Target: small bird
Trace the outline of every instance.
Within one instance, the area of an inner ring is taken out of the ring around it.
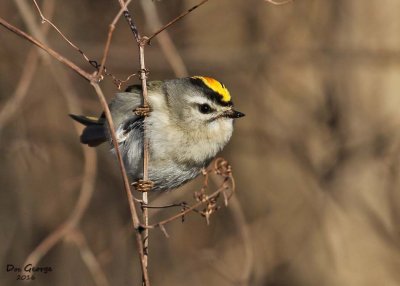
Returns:
[[[213,78],[200,76],[191,77],[159,81],[151,81],[147,83],[149,104],[152,109],[148,117],[139,116],[133,111],[142,105],[141,85],[134,85],[127,88],[125,92],[117,93],[109,105],[116,131],[116,136],[126,169],[132,180],[137,181],[143,177],[143,129],[145,123],[147,136],[149,143],[149,180],[155,183],[151,191],[162,191],[174,189],[195,178],[205,168],[230,140],[233,130],[233,120],[244,116],[244,114],[233,109],[233,103],[228,89],[221,83]],[[76,115],[69,115],[75,120],[86,126],[80,138],[81,142],[92,147],[111,140],[104,113],[98,118]]]

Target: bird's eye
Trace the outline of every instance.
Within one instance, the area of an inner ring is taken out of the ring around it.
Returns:
[[[199,107],[199,111],[204,114],[207,114],[213,112],[213,110],[210,106],[209,104],[205,103],[204,104],[200,104]]]

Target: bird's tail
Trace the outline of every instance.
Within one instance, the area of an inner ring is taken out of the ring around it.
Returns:
[[[104,116],[99,117],[101,118],[94,117],[90,117],[81,115],[77,115],[69,114],[70,117],[76,121],[86,126],[81,135],[80,138],[81,143],[86,144],[91,147],[97,146],[107,141],[107,137],[106,132]]]

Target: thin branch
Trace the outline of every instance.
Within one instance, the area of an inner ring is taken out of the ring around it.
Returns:
[[[59,28],[48,19],[45,17],[36,1],[37,0],[32,0],[37,9],[42,21],[42,23],[44,23],[46,22],[52,26],[57,32],[65,41],[82,55],[87,62],[90,62],[89,58],[88,58],[82,50],[74,44],[61,32]]]
[[[148,101],[147,80],[147,76],[148,72],[145,65],[144,50],[145,45],[147,42],[147,37],[141,37],[133,19],[128,10],[125,6],[123,0],[119,0],[121,8],[124,8],[124,15],[135,38],[138,44],[139,52],[139,57],[140,69],[139,74],[141,81],[142,88],[143,108],[150,110],[150,107]],[[144,228],[143,235],[143,251],[144,255],[142,258],[141,262],[143,274],[143,284],[146,286],[150,285],[147,268],[148,268],[149,239],[149,233],[147,228]],[[148,183],[149,179],[148,173],[149,153],[149,142],[147,134],[147,129],[144,123],[143,132],[143,181]],[[146,227],[149,223],[148,212],[148,208],[142,208],[142,212],[144,224]],[[148,197],[147,192],[142,192],[142,201],[144,206],[148,205]],[[131,200],[133,205],[133,199]]]
[[[126,12],[127,7],[131,1],[132,0],[127,0],[120,9],[119,11],[112,22],[109,26],[108,36],[107,39],[102,58],[100,67],[98,71],[98,77],[101,78],[104,70],[106,60],[108,56],[111,41],[116,24],[122,15],[125,10]]]
[[[148,273],[144,258],[145,256],[143,243],[142,236],[140,232],[141,228],[140,222],[138,217],[136,207],[134,203],[132,194],[130,189],[130,185],[122,158],[118,143],[116,136],[115,129],[110,110],[106,101],[103,93],[97,82],[91,81],[91,85],[93,86],[95,90],[99,100],[103,108],[110,131],[112,141],[117,157],[121,174],[123,179],[124,187],[126,192],[131,213],[131,217],[134,228],[137,247],[140,259],[141,267],[144,281],[147,283],[146,286],[150,286],[149,281]]]
[[[144,56],[144,44],[139,43],[139,50],[140,70],[140,74],[142,83],[142,87],[143,105],[144,108],[149,107],[148,101],[147,82],[147,76],[146,72],[147,72],[145,65]],[[143,180],[148,182],[149,178],[148,174],[149,154],[149,142],[147,134],[147,130],[146,125],[144,125],[143,132]],[[148,266],[149,239],[149,233],[147,229],[143,233],[144,239],[145,257],[145,264],[147,268]],[[147,226],[149,223],[148,213],[148,209],[144,207],[143,211],[143,216],[144,224]],[[147,192],[142,192],[142,200],[144,205],[148,205],[148,197]]]
[[[190,13],[194,10],[206,3],[209,0],[203,0],[203,1],[189,9],[178,16],[169,22],[157,31],[154,34],[147,38],[146,42],[150,45],[150,41],[160,33],[175,23],[180,20],[184,17]]]
[[[90,60],[88,56],[76,45],[64,35],[61,31],[54,23],[44,16],[44,14],[35,0],[33,0],[35,6],[42,20],[42,23],[46,23],[50,24],[63,39],[71,46],[83,56],[83,57],[89,64],[97,69],[97,80],[99,81],[103,79],[103,73],[106,75],[111,76],[118,89],[121,89],[121,84],[125,81],[117,79],[114,75],[105,71],[105,63],[108,56],[109,49],[111,42],[112,36],[115,29],[116,24],[119,19],[129,3],[132,1],[128,0],[127,1],[117,14],[114,19],[110,25],[107,39],[103,54],[100,66],[95,60]]]
[[[194,211],[197,211],[197,208],[208,203],[210,201],[209,200],[217,198],[222,192],[226,191],[227,190],[223,187],[222,187],[217,190],[208,196],[205,200],[201,201],[198,202],[190,207],[184,209],[184,210],[177,214],[166,219],[151,225],[144,225],[141,227],[145,228],[152,229],[166,225],[168,223],[183,217],[187,214]]]
[[[185,206],[180,213],[158,222],[150,225],[142,225],[143,228],[153,229],[157,227],[161,227],[166,225],[166,224],[183,217],[187,214],[194,211],[204,215],[207,219],[210,213],[207,213],[208,208],[206,208],[206,211],[199,211],[198,208],[204,205],[208,206],[208,205],[212,204],[212,206],[216,208],[215,201],[221,194],[223,195],[228,192],[232,195],[235,191],[235,182],[233,176],[232,176],[230,167],[226,161],[221,158],[217,158],[214,162],[214,169],[209,171],[205,173],[205,178],[202,190],[201,190],[199,195],[195,198],[199,201],[190,207],[185,205]],[[217,190],[210,194],[211,195],[206,195],[204,191],[207,187],[208,183],[208,173],[214,171],[218,175],[222,177],[222,181]],[[225,206],[227,203],[225,200]],[[231,197],[229,195],[228,199]]]
[[[178,51],[168,32],[165,29],[164,33],[160,33],[157,38],[157,42],[158,42],[163,53],[168,62],[171,66],[174,72],[177,77],[183,77],[188,76],[188,72],[183,60]],[[141,0],[141,5],[143,9],[146,18],[146,22],[153,31],[162,25],[155,3],[152,1],[145,0]]]
[[[139,43],[141,38],[141,37],[134,21],[127,7],[125,7],[124,10],[124,16],[134,36],[137,43]],[[121,7],[122,9],[125,5],[124,0],[118,0]]]
[[[148,102],[147,81],[147,74],[148,72],[145,65],[144,49],[146,44],[149,44],[150,38],[153,38],[158,34],[201,5],[209,0],[204,0],[203,2],[190,9],[169,23],[149,38],[145,37],[141,37],[133,19],[127,9],[125,9],[124,14],[138,44],[139,49],[140,75],[142,89],[143,103],[143,108],[151,109]],[[142,192],[142,202],[143,206],[142,211],[144,223],[144,232],[143,230],[145,256],[144,264],[148,267],[148,250],[149,236],[148,229],[149,221],[147,204],[148,206],[148,197],[147,192]],[[148,176],[149,148],[149,143],[146,130],[146,126],[144,126],[143,139],[143,181],[148,182]],[[187,73],[182,60],[180,62],[181,75]],[[175,56],[174,61],[176,62],[177,57],[176,56],[177,53],[175,49],[175,53],[171,56]],[[171,51],[172,41],[169,41],[169,49]],[[119,2],[122,9],[124,2],[120,0]],[[144,280],[145,286],[149,282]]]
[[[131,214],[132,222],[136,230],[139,226],[139,220],[137,215],[136,208],[133,202],[132,194],[130,190],[130,186],[125,167],[123,161],[121,153],[119,149],[118,142],[115,131],[115,129],[111,113],[104,95],[99,85],[95,82],[91,82],[91,84],[95,90],[101,105],[103,107],[105,116],[109,125],[113,146],[116,152],[118,163],[119,161],[119,166],[122,176],[125,189],[128,197],[129,205],[131,210]]]
[[[150,40],[173,24],[178,21],[191,12],[208,1],[209,0],[205,0],[193,7],[170,22],[150,37],[141,37],[132,17],[131,16],[127,8],[125,8],[124,14],[138,44],[139,49],[140,77],[142,86],[143,108],[150,110],[150,107],[148,103],[147,84],[147,71],[144,58],[144,48],[146,44],[150,44]],[[149,150],[149,143],[146,130],[146,125],[144,125],[143,138],[143,181],[148,183],[148,174]],[[144,245],[145,251],[144,263],[147,268],[148,262],[148,243],[149,239],[148,234],[148,208],[144,207],[142,209],[144,224]],[[148,199],[147,192],[142,192],[142,201],[144,206],[148,206]],[[181,59],[181,73],[188,73],[183,67],[184,67],[183,61]],[[121,8],[123,8],[124,0],[119,0]],[[148,286],[148,281],[144,278],[144,284]],[[171,50],[171,46],[172,41],[169,41]],[[176,53],[175,54],[175,62],[176,60]],[[206,217],[208,218],[208,213]]]

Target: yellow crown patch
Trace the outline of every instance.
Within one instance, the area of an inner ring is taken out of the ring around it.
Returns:
[[[220,95],[223,102],[230,102],[231,100],[231,96],[228,90],[223,84],[218,81],[210,77],[196,76],[191,77],[195,79],[200,79],[204,84],[212,90]]]

